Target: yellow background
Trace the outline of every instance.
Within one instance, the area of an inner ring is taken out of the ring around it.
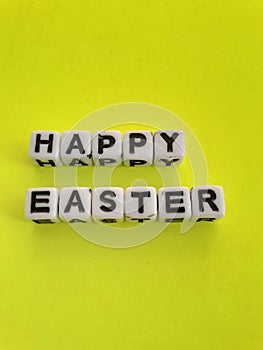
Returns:
[[[262,350],[262,254],[263,236],[260,218],[262,203],[261,177],[262,163],[262,88],[263,78],[262,49],[263,29],[262,20],[263,6],[260,0],[186,1],[130,1],[58,1],[0,0],[0,78],[1,156],[0,305],[0,350],[93,349],[189,349]],[[103,248],[82,239],[65,224],[42,228],[27,222],[23,218],[25,192],[28,187],[53,186],[53,169],[46,171],[32,166],[28,159],[28,144],[31,131],[44,129],[61,131],[69,129],[82,117],[100,107],[126,101],[148,102],[167,108],[180,116],[191,128],[200,141],[207,157],[210,184],[221,184],[225,191],[227,215],[220,223],[199,223],[185,236],[173,225],[153,241],[139,247],[122,250]]]

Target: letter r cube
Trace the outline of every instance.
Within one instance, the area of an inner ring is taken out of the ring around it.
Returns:
[[[213,221],[221,218],[225,216],[225,210],[224,195],[223,190],[221,186],[210,186],[197,186],[193,187],[191,191],[192,213],[192,218],[198,221]]]

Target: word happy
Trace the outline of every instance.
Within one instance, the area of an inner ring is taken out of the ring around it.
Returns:
[[[183,131],[177,130],[156,131],[153,136],[152,131],[146,131],[140,130],[124,132],[123,139],[121,132],[115,130],[99,131],[92,134],[88,131],[74,131],[63,132],[61,136],[59,132],[47,131],[38,131],[32,132],[30,142],[30,156],[36,165],[43,167],[47,166],[52,167],[64,165],[69,166],[88,166],[93,164],[97,166],[116,166],[123,162],[125,166],[144,166],[153,164],[156,166],[176,166],[182,162],[185,154],[185,143]]]

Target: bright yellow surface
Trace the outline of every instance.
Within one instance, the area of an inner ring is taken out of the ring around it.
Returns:
[[[1,168],[0,295],[0,350],[103,349],[262,350],[262,277],[263,239],[260,215],[262,208],[262,134],[261,130],[263,83],[262,45],[263,33],[262,16],[263,4],[260,0],[189,1],[126,1],[58,1],[0,0],[0,62]],[[177,226],[172,225],[156,239],[136,248],[119,250],[100,247],[83,240],[65,224],[45,228],[26,222],[23,217],[25,191],[28,187],[53,186],[53,169],[34,168],[27,158],[30,131],[45,129],[63,131],[71,128],[79,119],[98,108],[114,103],[127,101],[149,102],[169,109],[180,116],[191,128],[200,141],[207,157],[210,184],[221,184],[225,191],[227,214],[222,222],[197,224],[187,235],[180,235]]]

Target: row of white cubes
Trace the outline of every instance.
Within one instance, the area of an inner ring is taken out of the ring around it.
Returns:
[[[140,222],[156,220],[170,222],[186,221],[192,219],[199,221],[211,221],[221,218],[225,215],[224,194],[221,186],[199,186],[193,187],[190,192],[189,187],[164,187],[159,189],[158,194],[154,187],[142,187],[129,187],[125,190],[119,187],[98,187],[93,189],[86,187],[66,187],[59,190],[51,187],[43,188],[32,188],[28,190],[26,194],[25,215],[26,219],[31,220],[37,223],[52,223],[59,222],[60,220],[72,223],[82,222],[101,221],[107,223],[112,223],[123,220]]]
[[[30,156],[36,165],[43,166],[59,166],[63,165],[72,166],[86,166],[94,164],[100,166],[115,166],[122,163],[127,166],[142,166],[154,164],[156,166],[175,166],[181,163],[185,155],[185,143],[184,132],[180,130],[169,130],[157,131],[153,135],[151,131],[140,130],[128,131],[124,132],[123,137],[121,131],[111,130],[106,130],[98,131],[92,134],[88,131],[74,131],[66,131],[62,133],[51,131],[36,131],[32,132],[30,140]]]

